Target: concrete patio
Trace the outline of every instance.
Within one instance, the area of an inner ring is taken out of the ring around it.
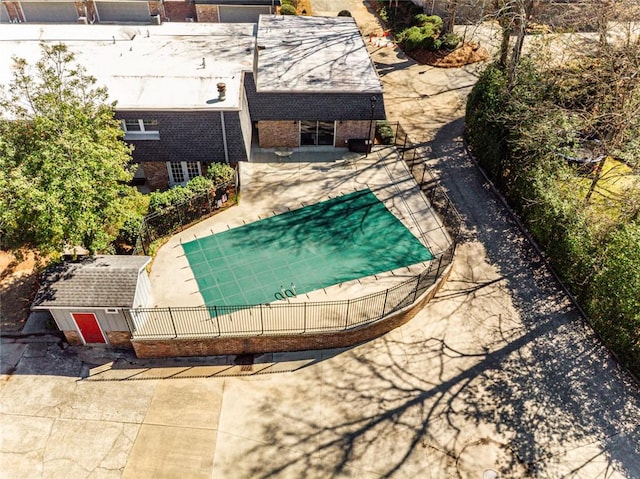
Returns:
[[[430,162],[464,217],[463,239],[451,278],[437,297],[409,323],[381,338],[351,349],[245,357],[226,357],[142,362],[126,354],[71,347],[63,350],[55,337],[3,338],[0,351],[3,369],[0,379],[0,472],[10,478],[276,478],[388,478],[479,479],[493,469],[504,478],[634,479],[640,477],[640,396],[638,386],[608,354],[465,152],[461,139],[463,126],[461,106],[475,78],[477,68],[441,71],[416,64],[387,48],[373,53],[389,93],[385,99],[392,117],[407,117],[405,124],[415,141],[429,142]],[[360,17],[368,15],[360,0],[322,1],[334,9],[349,9]]]
[[[241,197],[238,205],[213,216],[173,236],[157,253],[150,274],[154,299],[153,306],[163,307],[202,306],[204,302],[182,248],[181,243],[254,222],[260,219],[289,211],[369,187],[379,200],[417,237],[436,255],[447,249],[451,241],[440,220],[426,200],[405,164],[400,161],[395,150],[391,148],[377,147],[369,156],[344,152],[335,161],[328,158],[336,152],[298,152],[295,158],[284,158],[278,163],[246,163],[240,165]],[[358,297],[384,290],[420,273],[429,265],[420,263],[378,275],[366,277],[314,291],[290,300],[295,302],[339,300]]]

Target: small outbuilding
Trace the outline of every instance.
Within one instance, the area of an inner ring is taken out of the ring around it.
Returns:
[[[59,328],[64,334],[69,344],[108,345],[119,347],[131,347],[131,334],[127,309],[148,306],[151,300],[151,287],[146,268],[151,258],[147,256],[97,255],[75,261],[65,262],[48,269],[44,275],[40,289],[32,305],[31,310],[48,310]]]

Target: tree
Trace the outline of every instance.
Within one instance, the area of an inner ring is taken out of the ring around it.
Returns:
[[[515,85],[517,70],[522,52],[527,22],[535,3],[531,0],[495,0],[496,17],[501,29],[501,43],[499,51],[499,55],[498,66],[505,71],[509,72],[508,79],[509,90]],[[514,30],[516,34],[516,40],[509,60],[510,37]]]
[[[34,66],[20,58],[14,58],[14,73],[12,82],[4,90],[0,106],[0,228],[4,247],[17,248],[24,246],[34,247],[44,252],[60,252],[65,245],[86,247],[91,252],[103,250],[116,235],[124,217],[124,198],[132,189],[125,184],[133,178],[130,166],[132,148],[122,141],[123,132],[114,117],[113,104],[107,104],[107,89],[96,86],[96,80],[75,62],[74,56],[64,44],[48,45],[42,44],[42,58]]]

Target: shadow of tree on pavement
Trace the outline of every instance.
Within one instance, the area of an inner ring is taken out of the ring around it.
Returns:
[[[465,156],[459,136],[461,122],[454,122],[431,144],[433,166],[464,219],[463,237],[451,278],[434,300],[410,323],[384,337],[351,350],[325,362],[317,369],[307,368],[308,379],[291,388],[276,383],[256,389],[251,441],[237,441],[237,455],[227,463],[237,473],[240,467],[245,477],[265,478],[288,477],[482,477],[483,470],[493,468],[506,477],[590,477],[640,477],[640,398],[637,385],[620,369],[556,283],[542,259],[531,248],[507,212],[484,183],[472,162]]]

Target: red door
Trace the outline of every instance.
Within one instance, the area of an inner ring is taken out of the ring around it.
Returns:
[[[73,313],[72,316],[86,344],[87,343],[106,343],[106,340],[102,332],[95,316],[93,313]]]

